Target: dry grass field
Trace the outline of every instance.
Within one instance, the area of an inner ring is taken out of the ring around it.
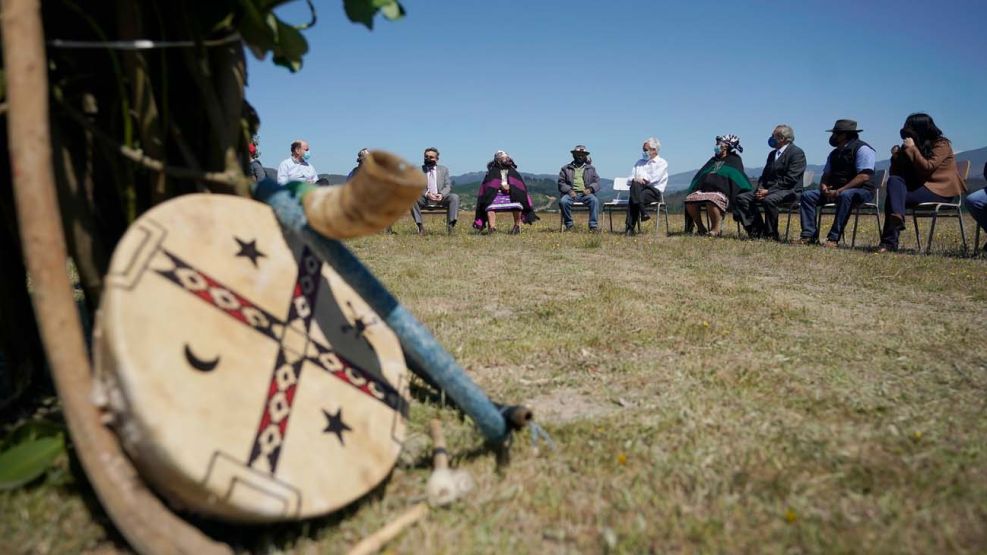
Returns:
[[[245,552],[339,553],[423,497],[429,466],[425,435],[427,420],[439,416],[445,424],[454,464],[471,471],[479,485],[470,497],[402,534],[387,550],[394,553],[642,553],[654,552],[803,553],[985,553],[987,542],[987,260],[952,256],[959,244],[954,221],[941,225],[941,255],[880,255],[864,250],[837,250],[725,238],[718,239],[649,233],[638,237],[586,233],[583,213],[578,232],[559,234],[557,214],[544,214],[542,221],[518,235],[477,236],[463,229],[448,237],[438,216],[427,219],[430,235],[414,236],[410,219],[395,225],[396,235],[378,235],[351,242],[352,248],[496,400],[533,406],[537,420],[554,439],[555,449],[519,434],[507,465],[498,467],[472,427],[452,409],[424,399],[414,404],[407,452],[389,480],[371,496],[338,516],[296,525],[250,529],[208,528]],[[80,479],[63,465],[40,484],[0,496],[0,552],[68,553],[120,545]],[[863,227],[862,243],[874,241],[874,229]],[[672,230],[683,227],[673,215]]]

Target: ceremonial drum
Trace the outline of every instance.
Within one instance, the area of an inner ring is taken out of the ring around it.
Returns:
[[[268,522],[312,517],[336,510],[365,494],[389,474],[402,446],[408,405],[408,371],[397,337],[341,277],[292,237],[283,234],[270,207],[247,199],[223,195],[185,195],[154,208],[131,225],[113,254],[94,333],[98,401],[104,408],[143,478],[172,503],[196,513],[240,522]]]

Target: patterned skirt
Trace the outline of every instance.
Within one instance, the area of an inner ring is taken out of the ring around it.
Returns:
[[[717,206],[722,212],[726,212],[729,202],[728,198],[724,193],[714,191],[710,192],[697,191],[688,195],[684,200],[685,203],[701,203],[708,202]]]
[[[498,193],[494,198],[486,211],[505,211],[522,210],[523,206],[517,202],[512,202],[509,194]]]

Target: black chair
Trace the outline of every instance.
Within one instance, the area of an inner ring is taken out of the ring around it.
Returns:
[[[932,219],[924,254],[929,254],[938,218],[956,218],[959,222],[964,255],[968,249],[963,219],[962,203],[964,195],[953,198],[954,202],[940,203],[936,202],[924,203],[919,204],[912,208],[906,210],[906,216],[912,215],[917,248],[920,253],[922,248],[918,224],[918,218]],[[971,163],[968,159],[957,163],[958,174],[964,180],[968,178]]]

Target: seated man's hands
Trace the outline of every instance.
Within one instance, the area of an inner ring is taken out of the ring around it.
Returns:
[[[755,197],[757,200],[761,200],[767,196],[768,192],[768,190],[764,188],[758,188],[755,193]]]
[[[568,194],[570,197],[571,198],[575,199],[577,196],[576,192],[574,190],[570,190]]]
[[[438,193],[428,193],[427,196],[430,201],[434,202],[438,202],[442,200],[442,195]]]

